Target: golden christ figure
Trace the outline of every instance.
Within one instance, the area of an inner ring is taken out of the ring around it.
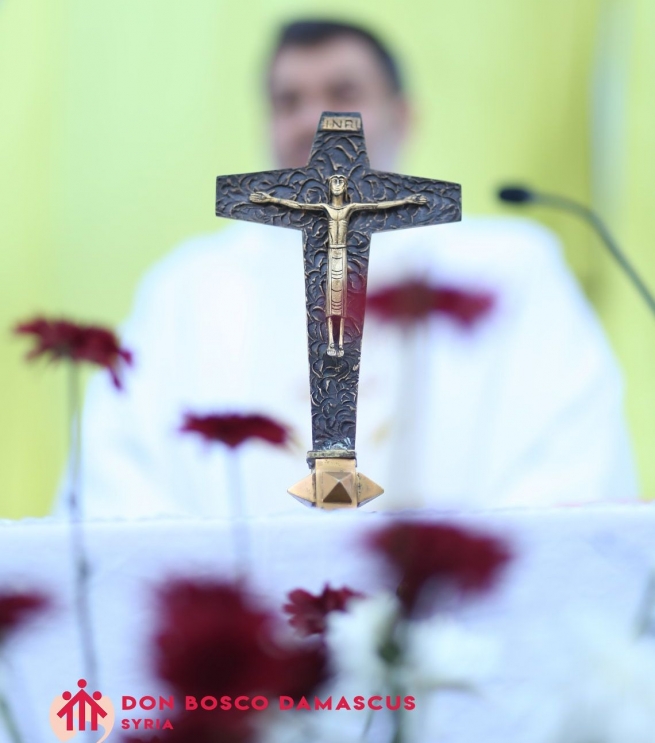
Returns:
[[[250,195],[250,202],[265,204],[267,203],[279,205],[298,210],[324,211],[328,219],[328,255],[326,297],[325,311],[328,335],[327,355],[340,357],[344,356],[344,325],[347,309],[347,234],[350,217],[355,211],[388,209],[408,204],[427,204],[426,196],[418,194],[403,199],[368,203],[348,202],[347,197],[348,179],[342,175],[333,175],[328,178],[330,203],[306,203],[277,197],[261,191],[256,191]],[[334,344],[337,336],[338,342]]]

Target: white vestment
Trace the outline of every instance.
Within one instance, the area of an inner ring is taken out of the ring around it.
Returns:
[[[597,320],[563,261],[557,241],[547,230],[526,220],[498,218],[468,218],[463,223],[377,234],[372,237],[368,292],[413,276],[465,290],[491,291],[497,299],[493,310],[470,331],[443,314],[412,330],[385,325],[368,314],[362,352],[357,435],[358,469],[386,489],[385,494],[365,508],[432,507],[477,507],[550,504],[635,498],[636,484],[623,416],[621,377]],[[288,452],[260,442],[247,443],[237,452],[249,514],[274,514],[301,508],[285,491],[308,473],[304,455],[312,448],[301,232],[241,223],[212,235],[191,239],[151,269],[138,291],[134,311],[124,329],[123,344],[135,353],[135,367],[126,374],[126,391],[117,392],[103,371],[89,385],[83,422],[83,468],[84,512],[87,517],[142,517],[169,514],[227,517],[226,447],[205,445],[197,437],[179,432],[184,413],[264,413],[293,427],[299,445]]]

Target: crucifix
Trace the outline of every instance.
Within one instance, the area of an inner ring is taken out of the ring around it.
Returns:
[[[358,113],[322,113],[306,167],[217,177],[216,216],[303,230],[303,242],[313,449],[306,455],[311,474],[289,489],[290,494],[307,504],[327,509],[357,507],[383,493],[381,487],[356,470],[355,436],[357,396],[371,233],[450,222],[461,220],[461,190],[458,184],[373,170],[368,162],[361,117]]]

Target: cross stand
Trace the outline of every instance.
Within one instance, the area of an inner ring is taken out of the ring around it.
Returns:
[[[382,494],[382,488],[356,470],[356,409],[371,233],[382,231],[452,222],[461,220],[461,190],[458,184],[372,170],[369,165],[360,113],[322,113],[307,167],[217,177],[216,216],[302,230],[303,237],[313,448],[306,457],[312,473],[288,490],[290,494],[305,503],[325,509],[357,507]]]

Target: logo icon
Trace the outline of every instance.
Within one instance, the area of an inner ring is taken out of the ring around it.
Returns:
[[[110,698],[97,691],[90,694],[86,691],[87,683],[86,679],[80,679],[77,683],[79,690],[74,694],[68,690],[53,700],[50,711],[50,723],[53,730],[58,739],[63,742],[70,740],[80,732],[97,732],[101,727],[104,732],[94,743],[101,743],[107,738],[113,727],[115,719],[114,709]]]

